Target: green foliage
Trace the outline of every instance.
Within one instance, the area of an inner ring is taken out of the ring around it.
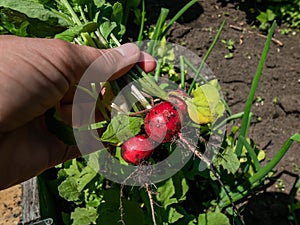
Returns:
[[[123,114],[119,114],[121,115],[114,116],[109,124],[107,128],[101,137],[101,140],[105,142],[109,142],[114,144],[118,144],[123,142],[131,137],[132,137],[139,133],[141,129],[142,124],[143,126],[144,119],[140,117],[136,117],[128,116]]]
[[[195,123],[200,124],[214,123],[219,117],[223,115],[225,108],[220,96],[218,89],[214,86],[210,84],[203,84],[205,85],[197,86],[192,92],[193,96],[194,96],[190,101],[186,101],[188,108],[188,113],[190,117]]]
[[[230,224],[229,220],[227,216],[220,212],[207,212],[209,213],[204,213],[199,215],[198,220],[198,225],[230,225]]]
[[[233,148],[229,147],[228,146],[225,150],[215,156],[213,160],[213,165],[219,170],[222,168],[227,171],[227,173],[235,174],[240,167],[240,162],[236,154],[235,153]]]
[[[93,32],[97,30],[98,26],[98,24],[94,22],[90,22],[83,25],[77,26],[72,27],[66,30],[59,34],[56,34],[55,37],[57,39],[66,40],[64,41],[72,42],[77,35],[82,33],[89,32]]]
[[[98,216],[97,213],[96,209],[91,207],[86,208],[82,208],[78,207],[79,208],[76,208],[74,212],[71,213],[71,218],[73,221],[72,225],[89,225],[96,220],[97,216]]]
[[[266,9],[264,10],[260,10],[258,15],[256,18],[260,23],[260,27],[262,30],[266,30],[270,28],[270,24],[275,20],[276,20],[281,23],[283,23],[290,27],[295,28],[299,30],[300,28],[300,1],[298,0],[283,1],[273,0],[268,0],[266,4]],[[258,9],[260,6],[260,1],[256,0],[258,3]]]
[[[66,224],[97,224],[106,225],[117,224],[121,220],[128,225],[140,225],[153,224],[153,215],[157,218],[157,224],[194,225],[230,225],[229,216],[239,221],[238,212],[229,213],[225,215],[226,210],[230,212],[231,204],[245,200],[248,195],[255,194],[258,187],[263,187],[270,173],[286,153],[293,142],[300,142],[300,135],[296,134],[287,140],[272,159],[264,166],[260,164],[265,157],[264,152],[256,147],[255,143],[247,136],[251,117],[250,111],[256,89],[262,70],[275,25],[274,23],[269,34],[245,109],[244,113],[230,116],[224,123],[229,124],[242,116],[242,123],[241,127],[233,126],[230,133],[226,133],[220,150],[215,156],[207,169],[201,170],[202,161],[198,158],[192,157],[183,169],[168,179],[152,186],[151,196],[156,204],[150,203],[149,193],[146,193],[145,188],[124,186],[105,179],[98,172],[104,165],[99,164],[100,151],[83,158],[69,161],[57,167],[58,171],[54,180],[58,185],[57,190],[61,200],[67,207],[63,208],[59,213]],[[14,34],[22,36],[41,37],[54,37],[69,41],[100,48],[117,46],[122,41],[129,12],[137,12],[140,1],[92,0],[63,0],[59,1],[41,0],[20,0],[16,1],[4,0],[0,2],[0,34]],[[199,134],[209,139],[211,128],[208,124],[216,121],[225,112],[225,104],[219,93],[219,88],[218,84],[213,85],[203,78],[204,85],[195,84],[200,74],[205,61],[212,50],[211,46],[199,68],[192,68],[196,75],[188,91],[192,95],[190,104],[197,107],[193,110],[195,123],[191,122],[188,125],[196,129]],[[77,131],[102,128],[107,128],[100,139],[115,146],[142,130],[143,121],[142,117],[134,117],[126,115],[119,115],[102,123],[94,123]],[[54,109],[47,113],[46,120],[49,130],[66,143],[72,145],[76,144],[73,135],[72,128],[60,121]],[[166,32],[179,16],[196,1],[192,0],[167,23],[168,9],[163,9],[152,35],[154,40],[164,40]],[[141,72],[142,75],[137,87],[146,92],[166,100],[167,95],[165,91],[159,87],[153,77]],[[148,47],[150,52],[166,56],[163,69],[172,70],[174,58],[173,52],[153,44]],[[277,11],[270,10],[258,18],[268,22],[276,19]],[[226,46],[230,52],[234,49],[234,42],[225,41]],[[196,151],[201,150],[206,143],[197,143]],[[223,23],[212,45],[216,43],[223,27]],[[120,147],[115,147],[116,157],[120,156]],[[137,76],[138,68],[129,74],[133,77]],[[184,67],[189,65],[186,60],[182,60]],[[210,174],[210,169],[214,169],[216,173]],[[284,15],[291,15],[289,9]],[[199,114],[204,117],[199,121]],[[300,207],[294,204],[293,208]],[[213,151],[219,149],[209,148]]]
[[[229,39],[230,40],[225,41],[227,40],[223,40],[221,41],[225,46],[228,50],[229,52],[223,56],[225,57],[223,58],[229,59],[233,58],[233,53],[235,49],[235,45],[234,47],[235,42],[233,40]]]

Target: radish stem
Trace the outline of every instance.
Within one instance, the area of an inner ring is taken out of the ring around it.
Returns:
[[[152,196],[151,190],[149,185],[147,182],[145,185],[146,191],[148,195],[150,203],[151,211],[152,218],[153,222],[153,225],[157,225],[155,216],[154,203]]]

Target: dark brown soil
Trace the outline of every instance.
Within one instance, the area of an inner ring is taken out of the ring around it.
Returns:
[[[183,45],[201,57],[205,55],[223,21],[226,20],[226,24],[221,34],[220,39],[206,62],[219,80],[225,97],[233,113],[242,112],[259,62],[266,38],[260,30],[253,27],[251,23],[253,16],[249,13],[251,1],[232,1],[232,4],[227,1],[208,0],[200,1],[177,22],[170,31],[168,41]],[[256,95],[257,101],[253,103],[252,111],[253,115],[249,136],[255,141],[258,147],[264,149],[266,153],[266,161],[272,157],[289,137],[300,130],[300,37],[299,32],[292,32],[287,35],[279,33],[285,26],[277,26],[274,38],[269,51],[267,59]],[[276,168],[278,172],[290,171],[288,174],[284,173],[279,178],[266,192],[250,200],[245,206],[243,214],[246,224],[266,225],[277,224],[283,225],[292,223],[288,218],[288,212],[289,194],[299,173],[300,161],[299,152],[300,144],[294,143],[288,152]],[[152,1],[149,12],[155,21],[161,6],[171,9],[170,14],[174,15],[180,6],[188,1]],[[223,58],[229,51],[220,40],[234,40],[233,58],[229,59]],[[299,189],[295,199],[300,200]]]

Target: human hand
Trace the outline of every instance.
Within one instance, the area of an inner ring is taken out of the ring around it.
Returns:
[[[63,118],[71,118],[72,110],[72,97],[74,93],[74,85],[78,83],[85,71],[95,60],[104,55],[104,60],[101,61],[99,76],[93,78],[99,82],[116,79],[127,72],[135,63],[142,62],[142,69],[148,72],[154,69],[155,63],[152,57],[142,52],[133,44],[127,44],[115,49],[101,50],[89,47],[76,45],[59,40],[50,39],[26,38],[11,36],[0,36],[0,47],[1,51],[0,60],[0,190],[28,179],[40,173],[46,169],[72,158],[79,157],[80,153],[76,146],[68,146],[49,133],[44,122],[45,117],[44,113],[52,107],[59,106]]]

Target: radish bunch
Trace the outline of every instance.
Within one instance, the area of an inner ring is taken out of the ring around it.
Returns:
[[[121,154],[124,160],[130,164],[137,165],[144,161],[148,160],[151,155],[155,149],[156,143],[168,143],[173,141],[177,139],[179,133],[182,127],[183,119],[184,116],[187,112],[187,107],[184,101],[179,97],[175,95],[170,95],[167,101],[163,101],[156,105],[154,105],[146,115],[144,121],[144,129],[146,134],[140,134],[131,138],[124,142],[121,148]]]
[[[145,131],[149,137],[150,138],[155,141],[159,143],[164,143],[171,142],[174,136],[175,138],[177,134],[180,131],[181,127],[181,118],[176,108],[170,102],[164,101],[152,108],[152,109],[146,116],[144,121],[144,125]]]

